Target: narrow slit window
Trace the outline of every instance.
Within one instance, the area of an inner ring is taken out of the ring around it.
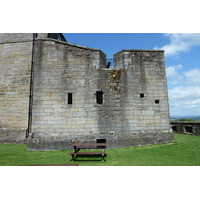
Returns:
[[[159,100],[155,100],[155,104],[159,104]]]
[[[68,93],[68,104],[72,104],[72,93]]]
[[[140,93],[140,98],[144,98],[144,93]]]
[[[103,91],[102,90],[100,91],[96,91],[96,103],[98,104],[102,104],[103,102]]]

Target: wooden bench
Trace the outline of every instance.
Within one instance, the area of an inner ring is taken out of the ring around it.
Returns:
[[[77,155],[101,155],[102,157],[102,161],[104,161],[104,157],[106,156],[105,148],[106,150],[106,143],[75,143],[77,144],[72,144],[73,150],[73,152],[72,152],[67,153],[72,156],[72,160],[75,160]],[[81,149],[101,149],[101,151],[99,151],[93,152],[95,151],[90,151],[80,152]]]

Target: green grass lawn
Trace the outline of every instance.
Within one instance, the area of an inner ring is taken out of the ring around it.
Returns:
[[[107,154],[106,161],[96,161],[102,158],[90,158],[78,157],[74,163],[78,163],[79,166],[200,166],[200,137],[181,134],[175,134],[175,141],[170,143],[137,147],[110,149],[106,150]],[[56,151],[27,151],[26,145],[12,144],[0,144],[0,166],[8,166],[29,165],[62,164],[69,163],[73,163],[71,160],[71,156],[67,154],[68,150]]]

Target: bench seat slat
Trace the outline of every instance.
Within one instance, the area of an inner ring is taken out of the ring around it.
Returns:
[[[106,143],[90,143],[92,144],[88,143],[89,144],[85,143],[74,143],[76,144],[72,144],[72,146],[76,146],[77,148],[77,146],[82,147],[89,146],[94,147],[98,146],[102,147],[106,147]]]
[[[95,146],[91,147],[93,146],[76,146],[76,149],[105,149],[107,148],[103,146],[99,146],[93,147]]]
[[[70,152],[67,154],[74,155],[89,155],[96,154],[100,154],[103,155],[101,154],[106,155],[106,153],[104,152]]]

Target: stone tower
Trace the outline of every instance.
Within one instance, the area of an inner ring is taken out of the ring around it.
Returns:
[[[9,36],[0,34],[0,53],[1,83],[0,100],[1,104],[0,111],[1,116],[0,121],[0,142],[22,142],[25,138],[25,132],[27,128],[29,110],[31,111],[31,127],[28,139],[28,149],[35,150],[44,150],[69,149],[72,142],[91,142],[97,139],[106,139],[109,148],[152,144],[172,141],[173,137],[170,131],[168,99],[165,68],[164,61],[164,52],[161,50],[140,50],[126,49],[119,52],[114,55],[114,68],[110,69],[106,68],[106,56],[101,50],[84,47],[68,43],[64,40],[62,34],[53,37],[48,34],[39,34],[35,42],[34,50],[33,77],[32,89],[33,95],[31,110],[29,108],[29,103],[32,45],[31,34],[25,34],[21,37],[17,34],[13,34]]]

